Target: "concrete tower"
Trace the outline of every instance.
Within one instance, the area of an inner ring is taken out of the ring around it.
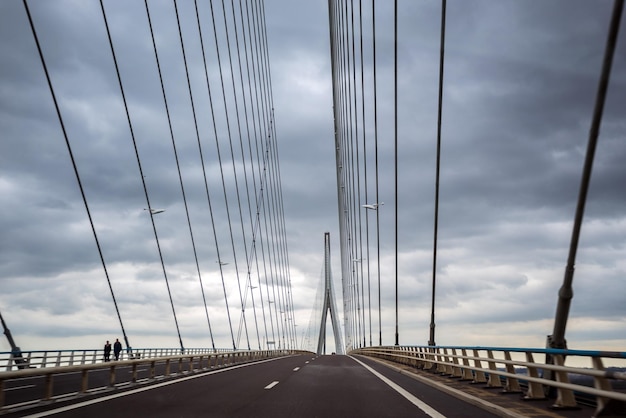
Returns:
[[[325,253],[324,262],[324,293],[321,314],[321,320],[320,331],[318,340],[317,353],[319,355],[323,354],[325,350],[326,340],[326,321],[329,312],[331,319],[337,354],[343,354],[343,348],[338,319],[338,315],[332,282],[330,255],[330,233],[326,232],[324,236],[324,249]]]

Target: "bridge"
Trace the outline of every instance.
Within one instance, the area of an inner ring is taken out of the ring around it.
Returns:
[[[624,264],[624,100],[626,35],[620,29],[623,1],[588,4],[557,1],[532,7],[522,2],[376,2],[372,0],[313,2],[216,1],[9,1],[0,2],[0,132],[0,191],[4,210],[0,220],[0,310],[5,339],[0,344],[0,416],[449,416],[626,416],[626,380]]]

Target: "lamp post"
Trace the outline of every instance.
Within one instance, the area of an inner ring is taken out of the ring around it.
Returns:
[[[156,209],[152,208],[148,209],[149,208],[144,208],[144,210],[149,210],[152,215],[156,214],[161,213],[165,211],[165,209]]]
[[[384,205],[384,202],[380,202],[382,203],[367,204],[363,204],[362,207],[366,209],[374,210],[378,210],[378,207]]]

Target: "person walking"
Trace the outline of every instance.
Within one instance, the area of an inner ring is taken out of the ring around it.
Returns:
[[[122,350],[122,346],[118,339],[116,339],[116,342],[115,342],[113,347],[115,359],[117,361],[119,360],[119,356]]]
[[[104,361],[106,362],[110,361],[110,356],[112,347],[109,341],[107,340],[104,346]]]

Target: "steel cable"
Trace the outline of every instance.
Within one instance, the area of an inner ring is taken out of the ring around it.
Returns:
[[[441,151],[441,137],[442,115],[443,88],[445,40],[446,6],[446,0],[442,0],[440,47],[438,104],[437,133],[436,164],[435,183],[434,222],[433,245],[433,259],[432,282],[431,305],[430,334],[428,345],[435,346],[435,298],[436,278],[437,256],[438,228],[439,202],[440,159]]]
[[[362,123],[363,140],[364,182],[364,201],[368,204],[368,181],[367,158],[367,147],[365,121],[365,92],[364,69],[363,31],[362,0],[359,0],[359,38],[360,48],[361,90],[362,94],[361,107],[362,115],[361,119]],[[366,212],[365,220],[366,238],[367,281],[369,336],[369,346],[372,346],[371,290],[370,272],[369,231],[369,215],[367,209],[363,208]],[[361,206],[359,206],[358,210],[361,210]],[[363,276],[363,271],[360,272]],[[361,204],[359,200],[359,205]]]
[[[397,35],[397,30],[398,26],[397,21],[397,0],[394,0],[394,185],[395,191],[394,195],[395,203],[395,284],[395,346],[399,345],[398,308],[398,105],[397,72],[398,68],[397,61],[397,46],[398,42]]]
[[[69,155],[79,188],[92,231],[101,262],[107,281],[108,286],[111,293],[116,312],[127,348],[130,349],[130,345],[125,331],[115,295],[105,261],[88,203],[69,139],[51,79],[43,53],[30,11],[27,0],[23,0],[23,2],[33,36],[42,65],[57,115],[68,151]]]
[[[154,51],[163,99],[168,122],[169,131],[176,163],[180,186],[186,213],[192,244],[195,247],[188,209],[179,161],[173,129],[165,89],[156,43],[147,0],[144,0],[148,20],[152,43]],[[176,324],[179,335],[179,338],[181,346],[181,351],[184,352],[184,348],[178,325],[178,321],[176,319]],[[170,301],[172,305],[172,309],[174,310],[174,306],[172,297],[169,291],[169,282],[168,285],[168,291],[170,295]]]
[[[254,2],[251,7],[254,24],[254,46],[255,44],[257,71],[259,76],[258,80],[260,101],[260,117],[262,114],[263,136],[264,140],[261,141],[261,152],[264,160],[262,180],[265,186],[261,205],[263,212],[266,238],[265,242],[267,250],[266,256],[269,267],[269,276],[271,280],[272,296],[273,300],[269,303],[274,305],[274,315],[276,327],[276,333],[280,343],[280,336],[283,331],[283,325],[279,318],[279,313],[281,309],[281,302],[276,293],[276,261],[274,255],[274,242],[271,225],[272,224],[271,203],[270,193],[271,193],[270,159],[271,155],[269,151],[270,145],[272,138],[268,93],[268,85],[264,62],[263,49],[263,41],[261,31],[261,24],[259,8]],[[266,276],[266,286],[267,284],[267,274]],[[272,311],[270,308],[270,316]]]
[[[279,311],[283,314],[282,323],[283,347],[286,347],[285,339],[290,332],[287,322],[287,318],[289,314],[289,309],[285,294],[284,275],[284,270],[281,260],[278,226],[277,191],[280,187],[280,182],[276,168],[277,152],[275,131],[274,127],[275,123],[273,119],[273,105],[271,76],[269,64],[269,54],[267,40],[266,28],[264,16],[264,6],[263,2],[257,2],[257,19],[259,27],[259,43],[261,47],[262,69],[265,100],[267,108],[268,127],[269,133],[267,147],[269,157],[268,161],[270,169],[269,172],[269,183],[271,186],[268,193],[271,223],[272,249],[272,254],[274,261],[274,267],[279,284],[278,299],[280,303]]]
[[[376,204],[380,206],[379,185],[379,169],[378,146],[378,129],[377,90],[377,72],[376,47],[375,0],[372,0],[372,31],[373,87],[374,98],[373,102],[374,110],[374,134],[375,156],[375,184]],[[377,257],[378,307],[379,337],[379,346],[382,346],[382,321],[381,298],[380,262],[380,220],[379,207],[377,205],[376,214]]]
[[[258,97],[258,85],[256,79],[256,70],[252,72],[253,84],[250,76],[251,68],[255,70],[254,49],[252,43],[252,31],[250,25],[248,2],[245,2],[246,14],[246,19],[244,23],[243,10],[241,13],[241,22],[244,34],[244,51],[246,59],[246,72],[248,80],[248,88],[250,92],[250,99],[254,138],[259,181],[259,188],[257,193],[256,177],[252,146],[248,137],[249,151],[251,158],[251,167],[255,197],[255,206],[256,214],[253,228],[252,243],[252,249],[256,265],[258,283],[265,334],[265,340],[268,341],[269,336],[268,332],[266,315],[262,289],[261,276],[261,270],[259,264],[257,247],[256,242],[258,233],[258,239],[260,242],[261,254],[265,277],[267,277],[267,273],[265,263],[264,251],[262,243],[263,235],[261,227],[260,212],[260,200],[262,199],[263,189],[260,158],[258,146],[260,140],[259,136],[263,137],[261,130],[261,126]],[[247,42],[245,34],[246,22],[248,30],[247,32],[250,44],[249,59],[248,54]],[[271,311],[268,306],[270,317],[270,322],[272,322]],[[254,84],[254,100],[252,95],[253,88]],[[240,1],[240,10],[242,10],[242,2]],[[272,333],[273,335],[273,324],[271,324]],[[257,129],[257,116],[259,124]]]
[[[235,112],[235,119],[240,142],[241,144],[242,139],[239,107],[235,82],[232,58],[231,45],[225,6],[224,0],[221,0],[222,5],[225,39],[227,48],[231,82]],[[245,260],[248,264],[247,246],[241,199],[233,143],[233,139],[229,128],[229,144],[237,202],[237,206],[238,210],[242,236]],[[236,271],[241,303],[241,310],[240,323],[237,335],[237,343],[239,343],[242,323],[245,333],[248,351],[250,348],[250,342],[245,311],[245,304],[240,284],[238,260],[235,256],[235,267]],[[245,175],[245,158],[242,162]],[[226,98],[224,98],[224,103],[226,108]],[[246,267],[249,274],[249,264]],[[242,148],[242,158],[243,156],[243,145]],[[247,286],[247,282],[243,286]]]
[[[205,168],[196,113],[186,55],[178,10],[177,1],[173,0],[174,5],[179,36],[189,94],[197,142],[199,147],[199,152],[203,174],[206,172]],[[188,209],[187,205],[181,175],[180,179],[183,192],[183,196],[191,240],[195,263],[197,272],[208,325],[211,339],[212,347],[215,351],[215,346],[207,304],[204,289],[195,242]],[[206,184],[206,174],[205,177],[205,186],[209,187]],[[176,157],[177,165],[178,167],[178,157]]]
[[[221,259],[213,209],[208,187],[206,172],[203,171],[206,192],[210,215],[217,258],[220,274],[225,304],[233,348],[236,349],[235,341],[227,295],[225,281]],[[203,38],[199,14],[197,4],[197,0],[194,0],[195,11],[202,54],[204,71],[208,94],[211,116],[213,131],[215,138],[218,156],[221,168],[220,150],[219,147],[217,126],[214,107],[208,74],[207,62]]]
[[[248,213],[250,220],[251,237],[250,250],[247,254],[248,282],[246,288],[244,301],[247,307],[247,297],[249,288],[252,301],[255,324],[259,349],[261,349],[261,343],[255,302],[252,282],[251,263],[256,260],[256,273],[258,278],[259,274],[258,261],[256,251],[256,225],[252,213],[252,207],[250,199],[249,182],[247,174],[247,164],[243,163],[248,209]],[[240,78],[240,82],[243,100],[244,116],[246,131],[248,150],[250,158],[250,167],[255,203],[257,198],[256,182],[254,170],[254,162],[251,144],[250,120],[244,84],[244,77],[241,59],[241,52],[235,14],[235,9],[234,0],[231,0],[231,5],[233,12],[233,21],[237,51],[238,63]],[[245,56],[246,64],[246,72],[250,97],[250,106],[253,107],[251,88],[245,27],[243,17],[243,8],[239,0],[239,14],[241,21],[241,26],[243,45],[243,52]],[[265,330],[265,335],[267,338],[267,327],[265,323],[265,314],[263,310],[262,292],[261,294],[261,306]],[[245,161],[243,143],[240,141],[242,157],[242,162]]]
[[[231,220],[230,211],[226,189],[225,178],[223,168],[219,144],[219,140],[216,136],[216,140],[218,151],[218,156],[224,197],[226,204],[226,210],[231,243],[233,254],[238,291],[242,310],[243,310],[243,298],[241,290],[241,286],[238,268],[237,258]],[[228,110],[224,80],[220,55],[213,3],[212,0],[210,2],[211,15],[213,27],[217,60],[218,60],[218,66],[224,107],[226,118],[227,135],[231,146],[231,155],[232,153],[232,137],[230,127],[230,120]],[[248,337],[247,332],[247,326],[246,329],[246,337]],[[248,343],[248,349],[249,347],[249,339],[247,339]],[[220,264],[221,266],[221,260],[219,260]]]

